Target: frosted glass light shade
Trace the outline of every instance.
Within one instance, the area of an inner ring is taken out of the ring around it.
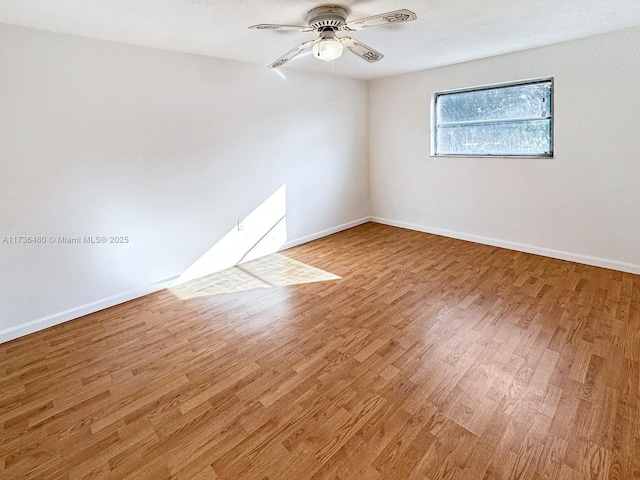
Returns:
[[[313,46],[313,52],[315,57],[322,60],[326,61],[330,61],[338,58],[342,55],[343,51],[343,45],[337,38],[325,38],[320,41]]]

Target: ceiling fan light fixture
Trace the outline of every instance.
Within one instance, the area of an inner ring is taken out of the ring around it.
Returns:
[[[329,61],[334,60],[338,58],[342,55],[344,48],[340,40],[335,37],[324,37],[320,42],[316,43],[313,47],[313,52],[315,57],[321,60],[325,61]]]

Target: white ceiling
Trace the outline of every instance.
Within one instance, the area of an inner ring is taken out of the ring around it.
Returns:
[[[321,62],[306,52],[288,63],[282,70],[293,69],[330,73],[354,78],[369,79],[425,69],[559,42],[640,25],[640,0],[335,0],[156,0],[0,0],[0,23],[15,25],[100,39],[266,65],[297,45],[315,37],[312,33],[248,30],[248,25],[266,23],[306,25],[306,12],[315,6],[334,3],[347,7],[350,20],[407,7],[418,15],[417,21],[354,32],[349,35],[386,54],[385,58],[374,64],[369,64],[348,52],[335,62]]]

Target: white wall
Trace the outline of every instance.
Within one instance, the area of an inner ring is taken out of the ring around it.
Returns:
[[[22,235],[65,236],[128,235],[128,245],[21,245],[0,243],[0,342],[151,291],[182,274],[232,230],[284,184],[288,244],[312,238],[364,221],[371,212],[377,221],[640,273],[640,163],[638,159],[637,117],[640,112],[640,49],[640,28],[488,59],[375,81],[369,83],[283,70],[279,73],[257,66],[90,40],[0,25],[0,238]],[[555,75],[556,158],[551,160],[429,158],[429,104],[431,91],[543,76]]]
[[[279,74],[264,67],[84,39],[0,25],[0,238],[19,235],[68,236],[129,236],[128,245],[53,244],[23,245],[0,243],[0,342],[144,293],[181,274],[275,191],[286,184],[286,215],[288,244],[355,224],[368,216],[367,83],[285,70]]]
[[[370,188],[372,216],[382,222],[527,251],[640,273],[640,171],[638,119],[640,115],[640,29],[636,28],[547,47],[370,82],[369,112]],[[551,75],[555,76],[555,158],[550,160],[490,158],[429,158],[430,94],[434,91]]]

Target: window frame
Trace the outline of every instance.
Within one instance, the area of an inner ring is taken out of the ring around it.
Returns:
[[[526,158],[550,159],[555,158],[555,134],[554,127],[555,117],[554,108],[555,104],[554,95],[554,76],[541,77],[474,86],[470,87],[442,90],[431,93],[430,118],[431,125],[430,132],[430,157],[437,158],[445,158],[449,157],[456,158]],[[549,113],[550,125],[550,144],[551,152],[547,154],[535,154],[527,155],[517,154],[513,155],[507,154],[443,154],[437,153],[437,130],[438,126],[437,119],[437,100],[439,96],[460,93],[466,93],[476,91],[484,91],[499,88],[538,84],[539,83],[550,83],[550,109]]]

